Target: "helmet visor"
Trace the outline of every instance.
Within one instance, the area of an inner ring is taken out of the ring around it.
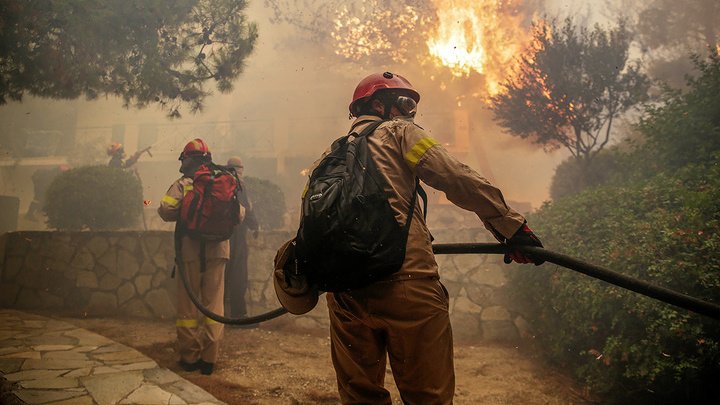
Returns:
[[[412,98],[407,96],[401,96],[398,96],[394,104],[396,108],[400,111],[401,115],[410,117],[414,117],[417,111],[417,105],[416,101]]]

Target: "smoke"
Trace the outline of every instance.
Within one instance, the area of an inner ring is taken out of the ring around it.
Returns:
[[[59,129],[80,147],[60,152],[75,164],[106,163],[105,149],[110,142],[121,141],[129,155],[144,146],[152,146],[153,157],[142,156],[139,166],[146,198],[157,202],[178,174],[177,155],[185,142],[196,137],[204,137],[214,152],[215,160],[222,164],[229,156],[240,155],[246,163],[246,175],[264,178],[278,183],[284,191],[289,205],[296,205],[305,180],[300,172],[314,161],[332,140],[344,134],[348,128],[348,105],[357,82],[370,73],[392,71],[405,75],[423,95],[416,122],[444,143],[451,145],[458,140],[457,110],[468,111],[468,135],[474,142],[458,156],[501,187],[509,200],[527,202],[536,208],[549,197],[548,189],[555,165],[566,156],[562,153],[545,154],[540,148],[504,133],[494,125],[482,101],[487,92],[489,75],[473,72],[457,76],[428,55],[427,38],[438,26],[436,10],[440,2],[425,0],[399,5],[395,2],[375,0],[366,3],[306,1],[303,10],[290,1],[269,0],[251,3],[247,11],[249,19],[258,23],[259,40],[232,92],[210,96],[203,111],[196,115],[186,112],[180,120],[168,121],[165,111],[153,106],[140,110],[124,109],[120,100],[111,97],[90,101],[51,101],[28,98],[24,103],[0,107],[1,125],[7,139],[22,139],[21,129]],[[382,47],[360,57],[349,57],[342,46],[354,43],[349,38],[353,24],[337,23],[339,18],[356,19],[378,38]],[[15,172],[14,178],[2,184],[3,193],[21,195],[21,212],[32,198],[31,172],[39,166],[26,163],[27,173]],[[549,11],[540,1],[530,2],[505,2],[516,6],[501,10],[517,28],[529,23],[533,16]],[[508,48],[509,38],[500,36],[493,42],[499,48]],[[494,61],[489,71],[507,72],[508,66]],[[381,9],[387,10],[374,26],[372,16]],[[516,31],[496,29],[495,33],[507,36]],[[72,122],[58,125],[58,115]],[[26,114],[33,118],[19,122],[17,117]]]

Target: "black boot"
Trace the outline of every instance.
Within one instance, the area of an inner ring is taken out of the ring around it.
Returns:
[[[178,360],[178,365],[185,371],[190,372],[195,371],[199,369],[201,369],[203,363],[201,359],[193,363],[188,363],[182,360]]]
[[[214,363],[204,362],[206,361],[200,360],[197,362],[201,363],[199,368],[202,375],[210,375],[213,373],[214,369]]]

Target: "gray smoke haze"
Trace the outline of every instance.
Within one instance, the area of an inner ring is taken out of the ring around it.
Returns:
[[[152,145],[153,157],[143,156],[139,167],[146,198],[152,200],[155,207],[167,187],[179,174],[177,156],[183,145],[192,138],[199,137],[206,139],[217,163],[224,163],[230,155],[240,155],[245,161],[245,174],[277,182],[284,189],[289,206],[296,206],[305,180],[300,174],[334,139],[344,134],[349,126],[347,107],[356,83],[371,72],[391,71],[405,75],[423,95],[416,121],[442,142],[450,144],[467,135],[471,140],[467,149],[457,156],[502,188],[509,201],[527,203],[536,208],[549,198],[549,185],[556,166],[569,155],[563,151],[550,153],[503,133],[492,121],[488,111],[458,99],[459,95],[482,84],[478,80],[448,79],[426,76],[427,69],[414,66],[412,62],[379,64],[343,62],[305,31],[287,23],[270,23],[275,14],[260,1],[254,1],[247,11],[249,19],[258,23],[260,36],[254,52],[248,60],[244,74],[234,83],[234,90],[228,94],[215,94],[207,99],[204,111],[194,115],[185,110],[181,120],[168,120],[165,112],[154,106],[141,110],[123,109],[120,100],[109,98],[92,101],[51,101],[28,98],[22,103],[15,103],[0,107],[0,130],[20,138],[30,133],[31,137],[42,139],[38,130],[74,131],[79,147],[67,152],[69,163],[76,165],[107,162],[105,148],[113,141],[123,141],[128,155],[143,147]],[[594,10],[604,10],[606,2],[548,1],[537,15],[561,16],[572,15],[588,23],[607,21],[608,16]],[[21,196],[21,213],[26,209],[32,197],[31,174],[35,167],[6,163],[3,170],[0,193]]]

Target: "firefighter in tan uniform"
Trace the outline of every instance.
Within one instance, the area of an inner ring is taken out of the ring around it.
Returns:
[[[202,374],[208,375],[212,373],[219,353],[219,346],[223,333],[223,325],[209,318],[200,317],[197,309],[189,297],[181,278],[177,276],[177,313],[176,326],[178,351],[180,356],[179,365],[186,371],[200,370]],[[200,252],[200,242],[185,235],[182,239],[182,250],[181,254],[185,269],[190,279],[193,290],[208,309],[217,314],[224,314],[224,277],[225,267],[229,257],[229,241],[205,242],[205,271],[201,273]],[[200,139],[195,139],[187,144],[180,156],[182,177],[172,184],[161,202],[158,212],[164,221],[178,221],[181,202],[186,193],[193,188],[193,175],[200,165],[211,161],[211,154],[205,142]]]
[[[388,358],[402,401],[408,404],[452,404],[454,392],[453,343],[448,310],[448,293],[439,280],[438,267],[432,251],[431,238],[418,201],[410,226],[404,262],[400,270],[386,279],[362,288],[341,293],[329,293],[327,298],[331,325],[331,352],[341,400],[345,404],[391,404],[390,396],[384,385],[386,362]],[[351,127],[351,133],[360,133],[370,121],[386,119],[367,139],[371,156],[389,185],[388,196],[399,224],[404,224],[414,189],[416,176],[428,185],[445,193],[450,201],[462,208],[475,212],[488,230],[500,241],[509,244],[543,246],[526,224],[524,218],[505,203],[502,193],[472,169],[456,160],[424,130],[412,122],[420,95],[404,77],[387,72],[368,76],[357,85],[350,107],[351,116],[357,117]],[[316,302],[316,290],[301,283],[285,281],[282,270],[274,273],[279,300],[293,313],[309,311]],[[542,263],[515,250],[505,260],[523,263]]]

